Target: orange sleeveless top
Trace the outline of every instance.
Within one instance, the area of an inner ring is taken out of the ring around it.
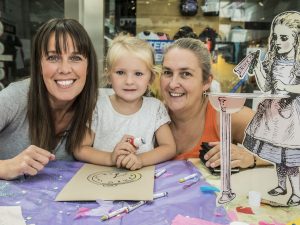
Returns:
[[[202,142],[216,142],[220,141],[216,118],[217,114],[216,110],[212,107],[212,105],[208,102],[205,116],[206,120],[205,122],[203,134],[196,146],[194,146],[191,150],[178,155],[173,159],[178,160],[179,160],[191,158],[198,158],[199,156],[199,151],[201,147]]]

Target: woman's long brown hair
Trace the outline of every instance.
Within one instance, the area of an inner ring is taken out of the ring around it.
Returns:
[[[56,148],[56,140],[54,120],[52,115],[48,97],[48,92],[44,83],[42,73],[41,62],[42,56],[48,54],[48,43],[51,35],[54,34],[56,42],[56,52],[60,53],[67,48],[66,42],[68,35],[72,40],[75,48],[82,55],[87,58],[88,64],[86,82],[82,91],[77,97],[73,104],[72,108],[74,112],[73,118],[69,127],[66,142],[66,151],[70,154],[79,147],[84,137],[87,126],[90,133],[93,111],[96,104],[98,93],[98,72],[97,57],[92,43],[87,33],[81,24],[75,20],[71,19],[51,19],[42,25],[38,30],[32,42],[31,63],[31,75],[30,86],[28,96],[28,109],[27,114],[29,122],[29,131],[31,143],[51,152]]]

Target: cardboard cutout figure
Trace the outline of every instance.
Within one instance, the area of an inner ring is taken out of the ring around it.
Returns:
[[[264,93],[279,94],[287,94],[291,97],[280,99],[265,99],[258,105],[257,112],[245,131],[245,137],[243,143],[244,147],[258,156],[275,164],[278,181],[278,186],[268,191],[268,195],[275,196],[287,194],[287,178],[289,179],[292,189],[292,194],[286,204],[292,206],[300,205],[300,177],[299,173],[300,159],[300,13],[295,11],[288,11],[280,14],[275,17],[272,23],[269,37],[268,50],[263,61],[259,61],[259,53],[257,57],[250,56],[254,59],[248,64],[248,73],[255,76],[259,87]],[[236,67],[234,72],[239,71],[243,71],[244,65],[240,65],[241,63],[245,64],[245,59]],[[244,74],[239,74],[240,78]]]

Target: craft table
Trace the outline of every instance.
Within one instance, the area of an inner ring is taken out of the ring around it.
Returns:
[[[147,204],[127,214],[110,219],[106,221],[101,221],[100,217],[85,217],[74,219],[79,208],[83,207],[88,208],[96,208],[100,206],[95,202],[54,202],[55,197],[76,172],[84,164],[79,162],[55,161],[48,164],[42,172],[35,176],[17,179],[12,181],[8,181],[0,180],[0,206],[21,206],[23,216],[27,225],[31,224],[40,225],[70,225],[87,225],[101,224],[114,225],[167,225],[172,224],[172,221],[178,214],[194,218],[199,218],[216,223],[223,224],[228,224],[229,220],[222,206],[223,213],[216,214],[216,195],[211,193],[207,194],[200,192],[199,187],[202,185],[209,185],[204,179],[200,179],[197,183],[187,188],[183,188],[189,182],[179,183],[179,179],[191,174],[200,172],[190,161],[170,161],[157,165],[155,169],[166,168],[167,172],[155,180],[155,188],[154,192],[168,192],[168,197],[157,199],[151,204]],[[121,202],[113,202],[118,206]],[[79,193],[85,190],[78,190]]]
[[[267,167],[259,167],[251,169],[246,170],[242,170],[238,173],[231,175],[232,180],[231,181],[233,190],[236,194],[236,198],[229,203],[223,205],[225,208],[228,214],[234,214],[237,221],[244,222],[253,225],[261,224],[270,225],[282,225],[295,220],[300,219],[300,206],[296,207],[275,207],[263,204],[252,214],[244,213],[235,211],[238,208],[245,208],[249,207],[248,200],[248,192],[253,188],[260,186],[264,186],[263,183],[269,183],[273,182],[273,177],[265,177],[265,174],[275,173],[275,169],[271,166]],[[212,185],[216,187],[220,187],[221,183],[220,176],[211,175],[208,169],[201,163],[199,159],[190,159],[189,161],[193,163],[201,172],[204,178]],[[276,184],[276,179],[274,181]],[[300,224],[299,222],[296,225]],[[289,196],[285,197],[288,198]]]

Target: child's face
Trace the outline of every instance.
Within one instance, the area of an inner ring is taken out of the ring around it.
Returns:
[[[146,65],[140,58],[129,52],[119,57],[112,69],[110,76],[110,81],[115,92],[116,96],[117,96],[127,102],[139,101],[141,97],[146,91],[151,79],[151,72]]]
[[[278,54],[283,54],[288,53],[292,58],[294,55],[294,49],[295,39],[292,34],[293,34],[292,30],[286,26],[284,25],[279,25],[281,24],[274,26],[274,32],[272,37],[274,41],[276,50]]]

